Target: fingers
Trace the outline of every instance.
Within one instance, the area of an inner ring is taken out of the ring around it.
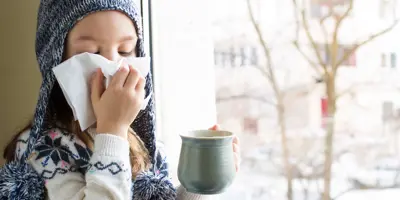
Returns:
[[[119,88],[123,87],[129,74],[129,69],[126,67],[121,67],[115,74],[112,78],[110,84],[111,87],[115,87]]]
[[[234,153],[234,158],[236,170],[237,173],[240,169],[240,165],[241,161],[240,155],[236,153]]]
[[[240,169],[241,158],[240,153],[240,143],[239,138],[235,135],[233,139],[232,144],[234,154],[234,158],[236,171],[237,173]],[[218,124],[215,125],[208,129],[211,130],[215,130],[213,131],[221,130],[221,128]]]
[[[145,83],[145,79],[140,73],[137,69],[133,68],[133,66],[129,66],[129,75],[125,83],[124,87],[126,87],[130,89],[134,89],[138,92],[142,92],[143,89],[144,91]]]
[[[239,145],[234,143],[233,145],[233,149],[234,153],[240,153],[240,146]]]
[[[95,103],[99,101],[105,89],[103,83],[103,75],[101,71],[102,70],[97,69],[95,73],[96,74],[93,74],[91,81],[91,97],[92,103]]]
[[[135,88],[138,82],[140,77],[139,72],[130,65],[129,66],[129,74],[126,80],[124,87],[131,89]]]
[[[240,142],[238,137],[236,136],[234,136],[233,143],[232,143],[234,155],[235,157],[235,161],[236,171],[238,172],[240,168],[241,159],[240,152]]]
[[[233,143],[238,145],[239,146],[240,146],[240,142],[239,138],[235,135],[233,139]]]
[[[217,124],[208,129],[211,130],[215,130],[213,131],[220,130],[220,126]]]
[[[135,86],[136,91],[144,91],[145,87],[145,78],[140,76],[138,81],[136,87]]]

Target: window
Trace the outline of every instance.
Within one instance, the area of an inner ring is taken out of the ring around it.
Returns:
[[[393,112],[394,106],[393,102],[389,101],[384,101],[382,104],[382,121],[385,122],[391,119],[392,118],[394,113]]]
[[[389,63],[391,68],[396,68],[397,66],[397,54],[394,52],[390,52],[392,53],[382,53],[381,56],[381,67],[385,67],[388,66],[388,62]],[[388,60],[389,59],[391,60]]]
[[[221,60],[221,55],[218,51],[214,49],[214,65],[218,66],[222,63]]]
[[[229,60],[228,56],[229,57],[227,53],[226,52],[215,49],[214,52],[214,62],[215,66],[220,67],[230,66],[229,65]]]
[[[355,67],[356,65],[356,54],[354,52],[352,53],[350,48],[345,48],[347,47],[340,46],[339,55],[339,59],[341,59],[348,54],[350,54],[349,58],[347,60],[346,59],[342,65]]]
[[[248,58],[247,54],[246,49],[245,47],[240,47],[240,52],[241,62],[241,66],[247,66],[248,64]]]
[[[397,57],[396,53],[392,52],[391,54],[390,52],[390,64],[391,68],[396,68],[397,66]]]
[[[310,14],[312,18],[321,18],[327,16],[331,11],[333,15],[342,15],[348,8],[349,4],[351,0],[338,0],[332,1],[334,0],[310,0]]]
[[[387,65],[386,58],[387,60],[386,55],[387,54],[382,53],[381,56],[381,67],[386,67]]]
[[[170,163],[171,177],[175,185],[179,184],[176,176],[180,149],[180,139],[178,134],[190,130],[207,128],[217,121],[223,128],[234,132],[240,137],[242,154],[241,173],[230,188],[220,196],[220,200],[241,199],[251,200],[284,199],[287,195],[287,180],[284,169],[283,147],[277,114],[274,108],[275,100],[271,86],[260,70],[249,70],[238,67],[249,62],[253,65],[258,65],[265,60],[260,44],[242,43],[225,44],[222,46],[212,45],[215,40],[229,40],[240,35],[252,42],[258,39],[248,31],[243,31],[243,21],[248,20],[248,16],[233,18],[230,14],[247,13],[246,6],[232,6],[234,1],[212,1],[192,0],[190,1],[151,1],[156,8],[154,11],[157,28],[154,34],[155,58],[155,90],[157,110],[161,110],[161,115],[157,112],[158,133],[161,134]],[[385,174],[369,168],[385,156],[393,156],[387,152],[389,141],[395,141],[381,134],[383,130],[381,115],[390,116],[388,111],[382,111],[381,87],[354,87],[355,95],[365,94],[361,109],[350,95],[343,95],[338,102],[332,156],[332,177],[331,188],[337,188],[330,197],[341,199],[361,199],[352,197],[352,191],[359,192],[360,185],[365,188],[361,193],[375,192],[385,196],[386,190],[379,189],[400,186],[400,180],[389,180]],[[299,105],[301,109],[287,109],[285,118],[288,122],[286,129],[288,138],[289,160],[294,170],[294,183],[293,199],[320,199],[318,194],[323,193],[323,177],[328,174],[319,169],[326,165],[324,157],[326,129],[328,114],[328,100],[323,95],[323,90],[308,81],[314,71],[305,67],[296,67],[291,76],[276,76],[280,84],[291,90],[300,90],[305,96],[301,102],[298,97],[288,98],[286,89],[285,96],[293,107]],[[256,109],[251,110],[241,102],[231,101],[215,104],[218,86],[223,84],[235,95],[240,95],[239,91],[247,91],[261,96],[269,102],[250,101],[248,106]],[[204,20],[204,11],[211,8],[220,14],[229,10],[225,21],[235,28],[225,30],[215,38],[209,20]],[[297,66],[304,62],[303,58],[293,51],[291,46],[279,48],[287,56],[282,65]],[[358,63],[367,63],[370,59],[364,56],[357,56],[355,52],[343,63],[353,67]],[[382,57],[381,64],[389,67],[397,65],[397,56],[389,51]],[[227,67],[214,73],[213,60],[213,48],[217,49],[216,55],[220,56],[222,61]],[[360,2],[355,4],[355,10],[368,13],[371,6],[365,6]],[[339,57],[349,53],[350,47],[343,44],[339,47]],[[330,52],[321,48],[325,62],[329,63],[334,58],[330,58]],[[260,12],[269,13],[274,6],[259,7]],[[292,122],[306,115],[309,120],[301,124]],[[356,76],[371,75],[358,70],[349,70]],[[292,16],[292,9],[282,9],[282,16]],[[387,40],[374,40],[382,46],[392,46]],[[279,52],[271,55],[277,64],[282,58]],[[287,23],[286,19],[273,18],[274,24]],[[349,82],[354,82],[354,75],[340,77]],[[375,65],[379,66],[380,51],[375,56]],[[342,90],[344,84],[338,84],[338,93],[347,92]],[[273,35],[278,34],[274,28],[268,29],[270,25],[266,28]],[[318,29],[311,29],[313,36],[320,33]],[[357,80],[366,80],[367,85],[371,80],[366,77]],[[230,66],[237,66],[238,70],[232,70]],[[338,40],[345,41],[339,33]],[[365,30],[371,27],[362,27],[360,31]],[[321,9],[321,16],[327,10]],[[399,154],[393,154],[397,161]],[[171,30],[171,20],[175,24]],[[248,58],[242,57],[249,52]],[[223,79],[224,74],[230,81]],[[303,109],[306,102],[310,105]],[[254,110],[263,114],[253,113]]]
[[[251,65],[256,66],[259,64],[258,61],[259,63],[258,59],[258,55],[257,48],[255,47],[251,47]]]
[[[246,118],[243,119],[243,129],[244,133],[257,134],[258,134],[258,119],[246,117]]]
[[[231,47],[230,50],[230,66],[232,67],[236,67],[237,65],[237,61],[236,63],[237,57],[236,53],[235,48]]]
[[[218,67],[233,67],[237,66],[237,59],[240,59],[241,57],[240,55],[236,55],[236,54],[233,48],[232,47],[230,51],[222,50],[220,50],[214,49],[214,65]]]
[[[229,57],[229,53],[225,52],[221,52],[221,54],[222,66],[226,67],[230,65]]]
[[[204,11],[209,9],[208,5],[204,1],[196,0],[192,1],[147,1],[151,6],[151,23],[153,28],[152,38],[152,42],[154,66],[154,89],[156,109],[157,127],[157,139],[162,141],[165,145],[165,152],[168,157],[170,168],[170,173],[173,183],[178,185],[177,172],[181,142],[178,134],[197,129],[204,129],[216,123],[215,87],[214,66],[210,63],[214,63],[213,52],[213,38],[203,31],[210,30],[212,26],[208,20],[204,20]],[[171,21],[174,24],[171,32]]]
[[[356,58],[356,54],[355,52],[351,52],[352,49],[350,47],[343,45],[339,45],[339,49],[337,54],[337,62],[341,61],[344,57],[345,56],[350,56],[341,64],[345,66],[350,66],[354,67],[357,65]],[[330,65],[331,61],[331,55],[329,51],[326,51],[326,45],[324,44],[319,44],[320,52],[322,59],[325,63],[325,64]]]
[[[380,0],[379,11],[379,15],[381,19],[395,19],[396,15],[396,8],[397,4],[396,0]]]
[[[222,50],[215,48],[214,51],[214,62],[215,66],[236,67],[244,67],[252,65],[254,66],[258,65],[258,60],[257,49],[254,47],[249,46],[251,45],[241,45],[243,46],[231,47],[227,49],[229,50]]]
[[[322,13],[322,9],[321,5],[317,4],[316,1],[311,1],[310,10],[312,19],[313,18],[321,18],[323,17]]]
[[[322,97],[324,98],[321,98],[320,102],[321,114],[321,119],[322,125],[321,123],[322,128],[326,128],[326,124],[329,116],[328,115],[328,99],[326,97]]]

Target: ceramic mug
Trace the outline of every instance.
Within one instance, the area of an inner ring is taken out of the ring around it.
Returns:
[[[188,192],[200,194],[218,194],[224,192],[232,183],[235,177],[236,173],[232,143],[234,135],[230,132],[226,131],[202,130],[195,130],[180,135],[182,142],[178,168],[178,178],[182,186],[186,188]]]

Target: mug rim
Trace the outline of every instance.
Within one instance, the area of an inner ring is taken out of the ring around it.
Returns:
[[[202,139],[207,140],[220,139],[234,137],[235,134],[234,133],[230,131],[220,130],[212,130],[200,129],[198,130],[191,130],[184,133],[179,134],[181,138],[196,139]],[[187,135],[187,133],[192,133],[195,132],[212,132],[216,133],[217,132],[221,132],[229,134],[230,135],[222,136],[204,137],[198,137]]]

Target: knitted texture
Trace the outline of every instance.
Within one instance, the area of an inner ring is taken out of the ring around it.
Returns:
[[[132,0],[41,0],[38,12],[38,19],[36,41],[36,54],[43,80],[41,85],[32,128],[27,141],[27,147],[19,162],[18,161],[10,163],[0,169],[0,200],[11,199],[44,199],[44,181],[40,179],[40,176],[25,162],[33,151],[38,141],[45,131],[55,127],[54,119],[57,114],[50,109],[49,101],[56,79],[51,69],[62,62],[66,37],[68,33],[77,22],[89,14],[97,11],[116,10],[126,14],[134,23],[137,31],[138,39],[136,50],[136,54],[139,58],[145,56],[143,38],[143,34],[139,12]],[[157,165],[155,157],[156,148],[155,143],[155,126],[154,101],[152,96],[145,110],[140,111],[137,117],[131,126],[143,141],[148,149],[153,165]],[[142,191],[143,196],[136,192],[135,199],[164,199],[160,195],[168,194],[171,198],[176,194],[172,187],[169,192],[156,190],[161,189],[166,189],[171,185],[163,179],[157,182],[158,177],[147,174],[142,180],[150,180],[138,184],[138,191]],[[152,94],[152,76],[150,72],[146,78],[146,98]]]
[[[134,181],[132,189],[133,199],[164,200],[173,200],[177,198],[175,189],[170,181],[169,176],[169,168],[166,155],[165,154],[163,146],[160,142],[157,146],[156,156],[155,157],[156,163],[149,171],[139,174]]]
[[[173,186],[168,177],[166,177],[162,174],[157,174],[153,172],[149,171],[150,172],[143,172],[137,176],[132,188],[133,192],[133,199],[137,199],[158,200],[172,200],[176,199],[176,192]]]
[[[40,136],[40,133],[49,128],[53,123],[49,120],[57,113],[51,113],[48,106],[50,95],[56,79],[51,69],[61,63],[64,51],[64,44],[67,34],[78,21],[87,15],[96,11],[113,10],[117,10],[123,12],[132,19],[136,27],[138,38],[136,50],[137,56],[141,57],[145,56],[143,41],[143,34],[139,12],[132,0],[42,0],[39,8],[37,29],[36,46],[36,54],[43,80],[40,90],[39,97],[35,113],[33,125],[28,142],[28,147],[26,153],[22,158],[26,158],[32,151],[33,146]],[[154,134],[155,130],[154,102],[152,96],[146,109],[141,111],[135,121],[133,122],[132,127],[141,138],[146,145],[152,159],[155,153],[155,138]],[[152,81],[151,72],[146,78],[146,97],[152,94]]]
[[[15,161],[8,164],[0,169],[0,200],[28,200],[33,199],[38,200],[45,199],[44,190],[44,182],[36,172],[30,165],[26,163],[22,163]]]

